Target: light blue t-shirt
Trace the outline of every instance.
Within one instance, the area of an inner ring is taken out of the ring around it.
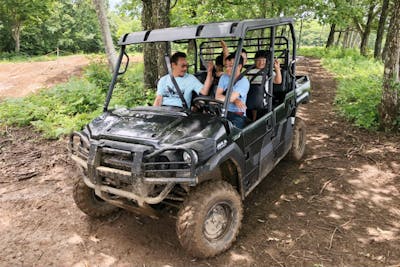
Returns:
[[[162,101],[162,105],[182,107],[182,102],[169,75],[164,75],[159,81],[157,87],[157,95],[161,95],[163,97]],[[193,91],[199,94],[202,88],[203,88],[203,84],[194,76],[190,74],[186,73],[183,77],[174,77],[184,97],[188,107],[190,107],[192,95]]]
[[[247,78],[243,77],[233,85],[233,92],[238,92],[239,94],[239,99],[244,103],[246,103],[248,91],[249,91],[250,84]],[[223,74],[220,78],[218,85],[218,88],[222,88],[225,92],[227,89],[229,82],[230,76],[226,75],[228,74]],[[228,111],[235,112],[244,112],[244,110],[240,110],[234,103],[229,103],[228,107]]]

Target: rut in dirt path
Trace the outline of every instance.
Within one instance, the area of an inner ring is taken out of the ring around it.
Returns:
[[[98,220],[90,219],[78,210],[72,199],[72,180],[79,175],[67,156],[66,141],[45,141],[30,129],[2,129],[0,137],[0,233],[0,266],[24,265],[55,266],[296,266],[395,266],[400,265],[400,196],[399,192],[400,176],[400,150],[398,137],[364,131],[351,126],[335,114],[333,104],[336,84],[332,75],[321,67],[319,60],[305,58],[300,62],[299,71],[310,74],[312,85],[311,102],[302,107],[299,115],[306,121],[308,132],[307,153],[305,159],[298,164],[283,160],[262,183],[249,195],[244,204],[245,211],[242,229],[237,240],[231,249],[216,258],[201,260],[190,258],[180,246],[175,234],[174,214],[166,214],[159,221],[124,212],[115,217]]]

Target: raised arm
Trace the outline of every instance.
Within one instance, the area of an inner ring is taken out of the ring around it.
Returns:
[[[220,40],[221,46],[223,50],[223,56],[224,62],[225,60],[229,55],[229,51],[227,46],[224,40],[221,40],[221,42]]]
[[[201,94],[204,95],[208,95],[210,87],[211,87],[213,79],[212,74],[213,68],[213,64],[210,60],[210,62],[208,62],[207,71],[207,76],[203,87],[200,91]]]
[[[273,83],[276,84],[281,84],[282,82],[282,77],[281,73],[280,64],[278,60],[276,59],[275,58],[274,63],[275,75]]]

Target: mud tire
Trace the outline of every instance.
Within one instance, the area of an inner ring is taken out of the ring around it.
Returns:
[[[211,182],[207,182],[198,186],[194,191],[189,194],[178,213],[178,217],[176,227],[178,238],[182,246],[192,255],[199,258],[205,258],[212,257],[221,253],[231,247],[232,243],[235,241],[240,229],[243,212],[242,201],[237,191],[228,183],[224,181],[215,181]]]
[[[291,148],[288,154],[288,158],[293,161],[300,161],[303,157],[305,155],[306,147],[306,125],[304,121],[300,118],[296,117],[295,123],[293,131],[292,144]]]
[[[112,205],[103,200],[96,195],[93,189],[89,187],[84,183],[83,179],[79,179],[75,181],[73,188],[73,197],[75,202],[79,209],[89,216],[92,217],[99,218],[107,216],[116,212],[120,209]]]

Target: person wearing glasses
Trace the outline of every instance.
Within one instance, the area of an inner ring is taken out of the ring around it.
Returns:
[[[225,74],[222,75],[219,81],[218,86],[216,93],[216,99],[224,102],[227,88],[228,88],[230,77],[234,75],[235,82],[234,80],[233,90],[230,97],[229,101],[228,110],[228,115],[227,117],[237,128],[242,129],[246,126],[246,105],[243,103],[246,103],[247,94],[249,90],[249,82],[246,77],[240,75],[243,67],[243,58],[241,55],[239,60],[239,64],[237,68],[236,73],[233,73],[233,67],[235,59],[235,54],[231,53],[225,60]]]
[[[177,52],[172,55],[171,60],[172,75],[173,75],[183,95],[189,109],[191,105],[192,93],[195,92],[198,94],[207,95],[212,84],[212,79],[213,63],[208,61],[207,72],[207,77],[203,85],[194,75],[187,73],[188,65],[186,58],[186,54],[182,52]],[[153,106],[164,106],[183,107],[182,102],[169,74],[161,77],[157,85],[157,91],[155,100]]]

